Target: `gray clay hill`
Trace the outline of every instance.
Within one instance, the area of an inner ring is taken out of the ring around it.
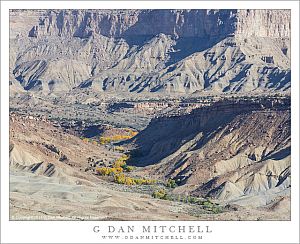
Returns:
[[[290,220],[291,164],[291,123],[290,10],[157,10],[10,10],[10,17],[10,203],[10,219],[23,219],[112,220]]]

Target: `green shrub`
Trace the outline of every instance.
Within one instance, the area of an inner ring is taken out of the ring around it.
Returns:
[[[133,166],[129,166],[126,164],[125,164],[121,166],[126,172],[130,172],[134,170],[136,168]]]
[[[202,202],[201,201],[201,205],[205,206],[205,207],[209,208],[213,207],[213,203],[211,201],[207,200]]]
[[[165,190],[164,189],[160,189],[155,191],[152,193],[153,198],[154,197],[155,198],[167,200],[168,196],[167,198],[167,194]]]
[[[211,213],[217,214],[222,213],[222,208],[218,206],[213,206],[211,210],[213,212]]]
[[[177,187],[177,185],[175,181],[175,180],[172,179],[168,179],[165,185],[167,186],[165,187],[173,188]]]
[[[195,204],[199,202],[199,200],[195,197],[189,197],[189,202],[193,204]]]
[[[222,211],[223,211],[221,206],[218,206],[218,204],[214,203],[209,200],[205,200],[205,201],[198,203],[201,205],[207,210],[214,214],[222,213]]]

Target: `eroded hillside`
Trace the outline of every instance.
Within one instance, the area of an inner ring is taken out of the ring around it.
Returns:
[[[130,92],[134,94],[142,92],[184,94],[209,92],[216,94],[232,92],[257,92],[290,91],[290,12],[286,10],[60,10],[38,11],[12,10],[11,15],[10,81],[12,92],[25,90],[64,93],[76,88],[85,91],[89,88],[101,92]]]
[[[40,218],[118,220],[290,220],[291,160],[291,123],[290,10],[284,10],[118,10],[10,10],[10,206],[12,219]]]
[[[186,115],[164,116],[152,120],[148,127],[137,136],[134,141],[135,149],[133,163],[137,165],[148,166],[147,169],[153,174],[165,178],[173,178],[179,186],[177,191],[190,193],[197,196],[210,197],[226,201],[240,200],[248,197],[253,205],[263,205],[270,204],[276,197],[290,195],[290,140],[291,136],[290,113],[290,98],[279,99],[262,98],[258,100],[247,98],[246,99],[221,101],[207,107],[196,109]],[[250,196],[256,196],[256,201],[250,200]],[[244,204],[249,204],[246,199]]]
[[[21,219],[116,220],[257,220],[290,219],[290,122],[289,99],[280,98],[259,100],[258,102],[246,100],[237,104],[236,100],[220,101],[212,105],[206,104],[201,108],[180,110],[180,114],[154,118],[146,129],[138,133],[127,128],[120,129],[109,126],[102,127],[100,140],[94,137],[88,138],[80,137],[55,120],[49,120],[43,116],[29,116],[11,113],[10,122],[10,219]],[[132,148],[139,144],[139,153]],[[127,165],[122,161],[131,157]]]

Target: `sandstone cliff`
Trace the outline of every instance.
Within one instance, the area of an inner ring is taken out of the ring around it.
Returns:
[[[89,88],[104,91],[154,92],[177,93],[210,92],[214,93],[231,92],[249,92],[288,91],[290,86],[290,12],[286,10],[62,10],[26,11],[11,11],[11,51],[10,63],[12,84],[19,83],[27,90],[40,90],[54,92],[66,91],[76,88]]]
[[[39,21],[29,32],[29,36],[40,37],[54,35],[68,37],[79,37],[83,38],[97,34],[114,38],[136,36],[154,36],[161,33],[178,37],[218,37],[236,33],[245,36],[268,37],[290,37],[290,12],[287,10],[204,10],[199,10],[50,10],[42,16]]]

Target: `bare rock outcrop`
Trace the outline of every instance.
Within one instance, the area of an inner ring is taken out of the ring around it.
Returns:
[[[201,9],[199,10],[49,10],[40,17],[39,21],[29,32],[29,36],[34,37],[54,36],[86,38],[95,34],[117,38],[131,36],[154,36],[161,33],[168,35],[173,35],[179,38],[186,37],[216,37],[225,36],[229,34],[239,34],[245,36],[268,37],[290,37],[290,12],[287,10],[207,10]]]
[[[147,166],[152,173],[164,178],[171,178],[176,180],[182,191],[191,192],[196,195],[213,197],[223,201],[233,201],[240,198],[258,195],[266,195],[259,199],[259,204],[265,205],[270,203],[273,198],[268,196],[288,195],[290,184],[290,128],[290,103],[288,99],[262,99],[258,102],[250,99],[242,101],[220,101],[210,106],[193,110],[191,114],[157,118],[152,120],[150,125],[135,138],[134,142],[136,149],[133,153],[132,163],[138,166]]]
[[[11,30],[10,81],[15,90],[19,89],[17,82],[26,90],[53,92],[66,92],[76,88],[82,89],[91,88],[101,92],[128,91],[133,93],[152,92],[189,94],[196,92],[222,93],[235,92],[249,92],[290,91],[290,12],[286,10],[59,10],[21,11],[11,11]]]

